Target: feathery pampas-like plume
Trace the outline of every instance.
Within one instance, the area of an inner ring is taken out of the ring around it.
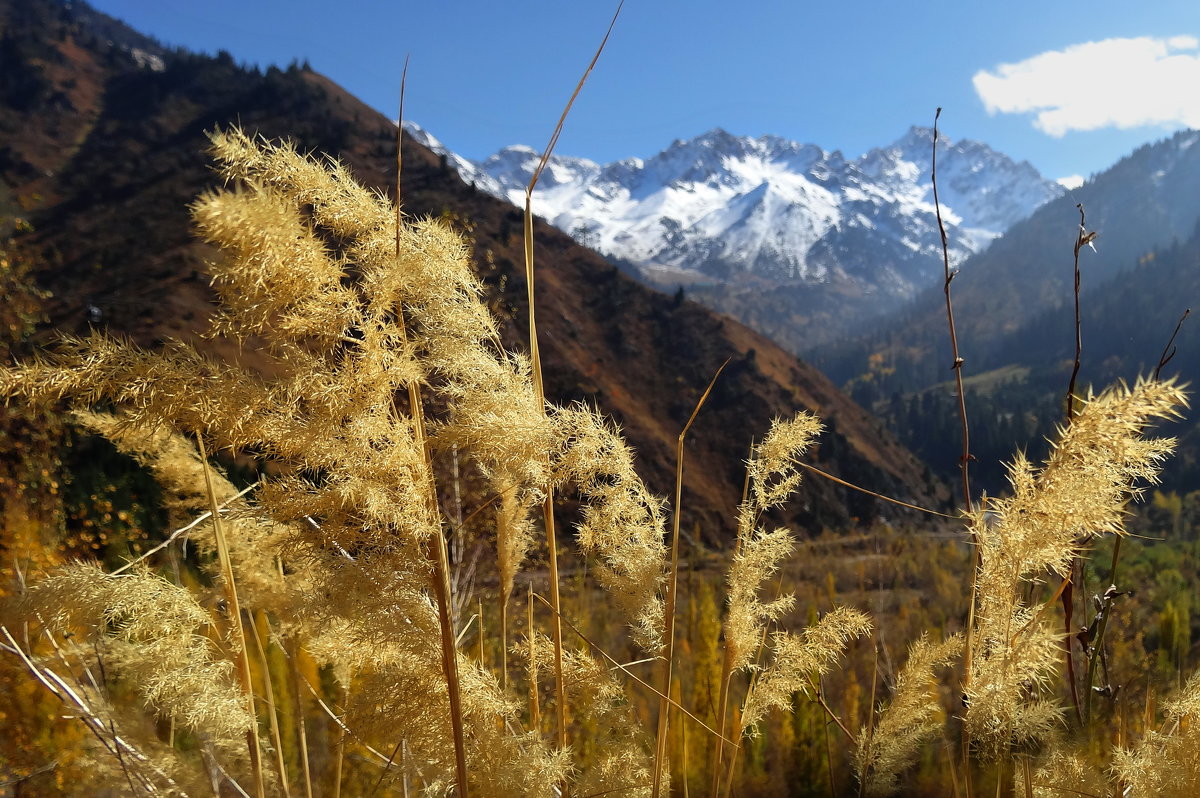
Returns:
[[[1019,763],[1020,774],[1014,777],[1014,797],[1018,798],[1031,794],[1036,798],[1070,798],[1074,796],[1100,796],[1121,794],[1113,792],[1105,777],[1089,754],[1086,742],[1069,740],[1065,734],[1056,733],[1049,736],[1035,766],[1030,767],[1028,760]],[[1029,792],[1025,788],[1024,771],[1028,767]],[[1155,792],[1137,793],[1137,795],[1160,795]]]
[[[712,795],[718,794],[725,749],[723,738],[726,728],[731,678],[735,671],[754,669],[754,655],[765,642],[767,625],[783,616],[795,603],[790,593],[765,603],[758,593],[793,548],[793,537],[787,529],[768,531],[759,526],[764,513],[783,504],[799,486],[800,472],[796,462],[822,428],[816,416],[803,412],[788,420],[775,420],[763,441],[754,447],[747,465],[748,495],[739,506],[737,549],[727,577],[728,610],[724,626],[724,656],[717,712],[718,722],[713,754]],[[770,708],[790,706],[791,695],[798,690],[807,690],[811,679],[820,677],[844,650],[846,641],[870,632],[870,620],[858,610],[838,607],[798,637],[784,631],[771,636],[774,655],[771,663],[751,686],[743,704],[740,733],[752,733]],[[732,762],[726,769],[727,780],[733,780]]]
[[[636,643],[649,653],[657,653],[662,648],[663,612],[659,591],[665,580],[666,554],[660,501],[651,495],[634,471],[632,452],[617,431],[596,414],[579,405],[556,411],[554,419],[559,429],[563,450],[557,467],[560,480],[573,482],[585,500],[582,519],[578,527],[578,542],[584,551],[597,556],[599,581],[612,595],[631,626]]]
[[[39,618],[58,634],[84,627],[106,651],[105,662],[124,680],[136,687],[144,702],[163,718],[173,718],[231,755],[243,750],[245,732],[256,725],[234,683],[232,666],[200,631],[213,622],[189,591],[151,574],[136,572],[118,576],[108,575],[92,564],[71,564],[32,584],[16,609],[24,617]]]
[[[906,663],[896,678],[891,704],[880,710],[878,720],[871,729],[861,729],[857,739],[854,760],[854,771],[866,796],[886,796],[898,791],[898,776],[913,763],[921,747],[942,728],[941,712],[936,675],[937,670],[950,665],[962,651],[963,643],[961,636],[955,635],[938,644],[932,644],[924,634],[910,646]]]
[[[809,695],[813,684],[827,674],[850,640],[869,634],[872,629],[871,621],[865,614],[852,608],[838,607],[822,617],[818,623],[804,630],[798,635],[786,632],[778,632],[772,635],[773,662],[765,669],[750,691],[742,711],[741,728],[743,732],[752,732],[771,709],[790,710],[793,695],[799,691]]]
[[[1021,592],[1026,583],[1043,579],[1047,572],[1065,576],[1071,560],[1090,536],[1105,533],[1122,534],[1126,500],[1141,495],[1135,480],[1156,481],[1160,463],[1174,447],[1171,439],[1143,439],[1143,428],[1153,419],[1173,418],[1186,403],[1184,392],[1172,382],[1139,381],[1132,389],[1120,385],[1086,401],[1070,427],[1061,430],[1044,467],[1035,470],[1022,455],[1009,468],[1012,496],[991,500],[969,520],[980,551],[974,636],[976,656],[967,695],[966,725],[972,741],[986,757],[999,757],[1011,747],[1035,743],[1050,731],[1059,717],[1059,707],[1043,694],[1058,663],[1060,636],[1041,620],[1038,607],[1026,605]]]
[[[1159,796],[1163,798],[1189,798],[1200,793],[1200,757],[1196,756],[1200,748],[1200,671],[1192,675],[1178,697],[1166,705],[1167,728],[1162,731],[1150,731],[1135,749],[1117,749],[1114,756],[1113,773],[1125,796]]]
[[[730,671],[742,670],[749,666],[766,624],[779,618],[793,606],[794,599],[790,594],[765,603],[758,596],[765,581],[777,571],[780,563],[793,549],[792,533],[785,529],[766,531],[759,526],[762,513],[783,504],[800,484],[800,471],[794,463],[822,429],[815,415],[800,413],[789,421],[776,420],[763,442],[755,446],[748,464],[750,495],[739,505],[737,550],[728,575],[728,613],[724,629],[726,650],[731,663]]]

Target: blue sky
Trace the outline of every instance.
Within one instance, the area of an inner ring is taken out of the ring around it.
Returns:
[[[936,107],[943,106],[942,129],[951,138],[973,137],[1034,165],[1050,179],[1099,172],[1139,145],[1184,126],[1200,127],[1200,3],[1195,0],[990,2],[846,0],[819,3],[776,0],[628,0],[604,54],[569,120],[556,152],[602,161],[655,154],[676,138],[687,138],[719,126],[739,135],[775,134],[854,156],[898,138],[912,124],[929,125]],[[204,51],[228,50],[240,61],[265,65],[303,59],[382,112],[393,116],[404,55],[411,55],[405,114],[465,157],[481,158],[510,143],[543,147],[571,90],[602,36],[615,5],[591,0],[544,0],[336,3],[307,0],[95,0],[94,6],[169,44]]]

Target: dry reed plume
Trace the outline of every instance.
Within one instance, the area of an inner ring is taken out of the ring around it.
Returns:
[[[1174,447],[1170,439],[1145,439],[1140,436],[1150,420],[1175,417],[1186,398],[1179,387],[1169,382],[1139,381],[1132,389],[1118,386],[1084,402],[1071,425],[1061,431],[1044,466],[1037,470],[1021,455],[1010,466],[1011,497],[989,500],[969,520],[979,551],[974,638],[974,670],[967,690],[965,723],[971,738],[984,754],[994,758],[1012,749],[1036,744],[1056,725],[1060,712],[1057,704],[1046,697],[1046,689],[1056,674],[1061,637],[1042,616],[1042,606],[1031,606],[1024,597],[1025,585],[1045,579],[1048,574],[1066,577],[1069,564],[1093,535],[1124,533],[1125,502],[1142,492],[1136,480],[1156,481],[1160,463]]]

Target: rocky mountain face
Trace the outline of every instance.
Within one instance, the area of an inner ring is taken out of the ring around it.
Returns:
[[[37,0],[0,0],[0,62],[6,66],[0,121],[0,216],[22,215],[35,227],[21,243],[40,252],[46,264],[37,277],[52,294],[48,308],[54,328],[76,332],[95,324],[151,347],[172,336],[197,341],[210,353],[255,366],[255,353],[215,339],[201,339],[212,296],[202,265],[212,253],[191,236],[186,205],[217,178],[207,167],[205,131],[236,123],[268,137],[290,137],[302,149],[337,154],[368,186],[393,191],[396,125],[323,77],[300,66],[260,71],[238,67],[227,54],[208,57],[147,44],[81,4]],[[639,469],[660,496],[673,491],[675,438],[720,363],[732,359],[689,436],[682,527],[693,540],[719,546],[729,539],[742,486],[742,463],[751,440],[762,435],[773,418],[807,408],[820,414],[828,427],[811,457],[821,468],[882,493],[928,506],[943,504],[950,495],[919,461],[824,376],[742,325],[686,300],[649,290],[559,230],[537,224],[539,325],[548,396],[555,402],[593,402],[617,420],[638,452]],[[522,263],[521,213],[511,205],[468,186],[445,159],[410,138],[405,145],[403,201],[408,214],[446,218],[463,229],[475,242],[476,263],[508,347],[526,348],[526,290]],[[781,519],[803,529],[842,528],[895,511],[871,498],[811,477]],[[38,91],[17,90],[8,72]]]
[[[534,196],[535,211],[583,244],[636,267],[644,278],[665,288],[685,287],[706,303],[736,315],[794,349],[844,333],[851,325],[894,308],[936,281],[943,268],[931,186],[932,130],[914,127],[891,145],[875,149],[856,159],[773,136],[739,137],[719,129],[673,145],[649,159],[632,158],[603,165],[579,158],[553,157]],[[943,139],[939,143],[939,196],[955,263],[985,249],[999,234],[1062,191],[1057,184],[1043,179],[1031,165],[1014,161],[979,142]],[[539,155],[527,147],[514,145],[477,164],[447,154],[462,176],[492,194],[520,204]],[[446,152],[426,131],[412,130],[435,149]]]

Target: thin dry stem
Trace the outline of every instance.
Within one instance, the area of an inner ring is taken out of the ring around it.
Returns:
[[[939,106],[935,113],[933,133],[931,168],[931,180],[944,266],[944,294],[951,345],[962,436],[962,452],[960,458],[960,472],[965,513],[973,513],[973,502],[969,476],[969,464],[971,459],[969,427],[962,376],[962,367],[965,362],[959,351],[951,292],[951,284],[958,271],[951,271],[949,263],[948,239],[941,213],[937,182],[938,121],[942,110]],[[973,638],[976,586],[976,576],[979,564],[978,548],[974,547],[975,554],[972,569],[972,582],[968,613],[964,660],[963,689],[967,690],[971,682],[973,663]],[[964,725],[962,744],[963,770],[966,775],[966,798],[971,798],[972,790],[970,775],[970,743],[968,733]]]
[[[530,350],[535,393],[541,408],[545,409],[545,396],[535,314],[535,287],[532,195],[541,174],[553,151],[574,102],[604,49],[621,9],[619,4],[604,37],[566,105],[526,189],[524,217],[524,246]],[[556,738],[560,750],[567,750],[567,705],[563,669],[563,658],[557,547],[554,525],[554,508],[553,491],[548,484],[543,502],[543,516],[547,540],[551,599],[554,612],[551,619],[556,689],[556,703],[557,717]]]
[[[1085,245],[1091,244],[1096,234],[1086,231],[1086,216],[1083,203],[1076,203],[1080,218],[1077,235],[1073,250],[1074,349],[1074,360],[1065,400],[1066,424],[1070,425],[1075,418],[1077,404],[1076,389],[1077,379],[1081,368],[1082,336],[1080,293],[1081,286],[1080,253]],[[1073,653],[1073,623],[1075,570],[1073,567],[1067,576],[1061,596],[1064,614],[1064,633],[1063,644],[1067,676],[1072,704],[1077,721],[1082,727],[1083,717],[1080,705]]]
[[[962,376],[962,367],[965,361],[959,352],[957,335],[951,293],[951,283],[957,274],[957,270],[951,270],[949,263],[948,238],[941,214],[937,180],[937,147],[939,135],[938,122],[942,109],[938,107],[935,114],[931,166],[931,178],[936,218],[938,225],[944,265],[944,290],[953,361],[952,368],[955,373],[956,389],[960,414],[963,446],[960,461],[960,467],[964,506],[968,513],[972,510],[973,504],[969,475],[969,464],[971,459],[969,430]]]
[[[854,484],[826,472],[808,463],[797,461],[797,465],[828,480],[840,485],[844,486],[881,500],[886,501],[909,509],[916,510],[931,515],[951,520],[962,520],[962,516],[955,516],[935,511],[916,505],[901,501]]]
[[[212,523],[230,617],[237,643],[236,661],[238,674],[243,692],[246,697],[248,711],[252,719],[256,717],[253,687],[247,648],[247,643],[228,545],[220,517],[220,509],[217,501],[209,469],[203,436],[196,436],[212,518]],[[265,786],[260,745],[256,727],[246,731],[246,736],[254,782],[254,787],[258,798],[265,798]]]
[[[462,703],[457,660],[457,651],[452,612],[453,602],[450,580],[450,565],[445,536],[439,525],[434,537],[432,585],[437,605],[442,647],[442,668],[447,687],[455,751],[456,785],[459,798],[468,798],[468,777]],[[407,386],[415,443],[423,455],[427,474],[433,476],[433,467],[425,428],[424,409],[419,385],[416,379],[409,379]],[[404,90],[408,63],[407,57],[402,77],[398,127],[396,194],[396,254],[398,258],[401,251],[400,185],[402,161],[399,143],[402,139]],[[427,508],[431,520],[440,517],[434,481],[428,481]],[[398,314],[397,320],[402,346],[406,345],[407,332],[402,315]]]
[[[1179,319],[1175,328],[1161,354],[1153,374],[1153,379],[1156,381],[1160,379],[1162,369],[1173,359],[1177,351],[1174,346],[1174,342],[1179,333],[1183,323],[1190,315],[1190,308],[1185,308]]]
[[[678,569],[680,522],[685,444],[686,435],[730,359],[728,357],[716,371],[677,438],[676,455],[676,474],[672,524],[671,556],[664,612],[664,648],[661,683],[663,695],[668,694],[672,678],[677,581]],[[662,774],[667,755],[669,699],[660,698],[657,739],[652,796],[658,798],[661,788]]]

